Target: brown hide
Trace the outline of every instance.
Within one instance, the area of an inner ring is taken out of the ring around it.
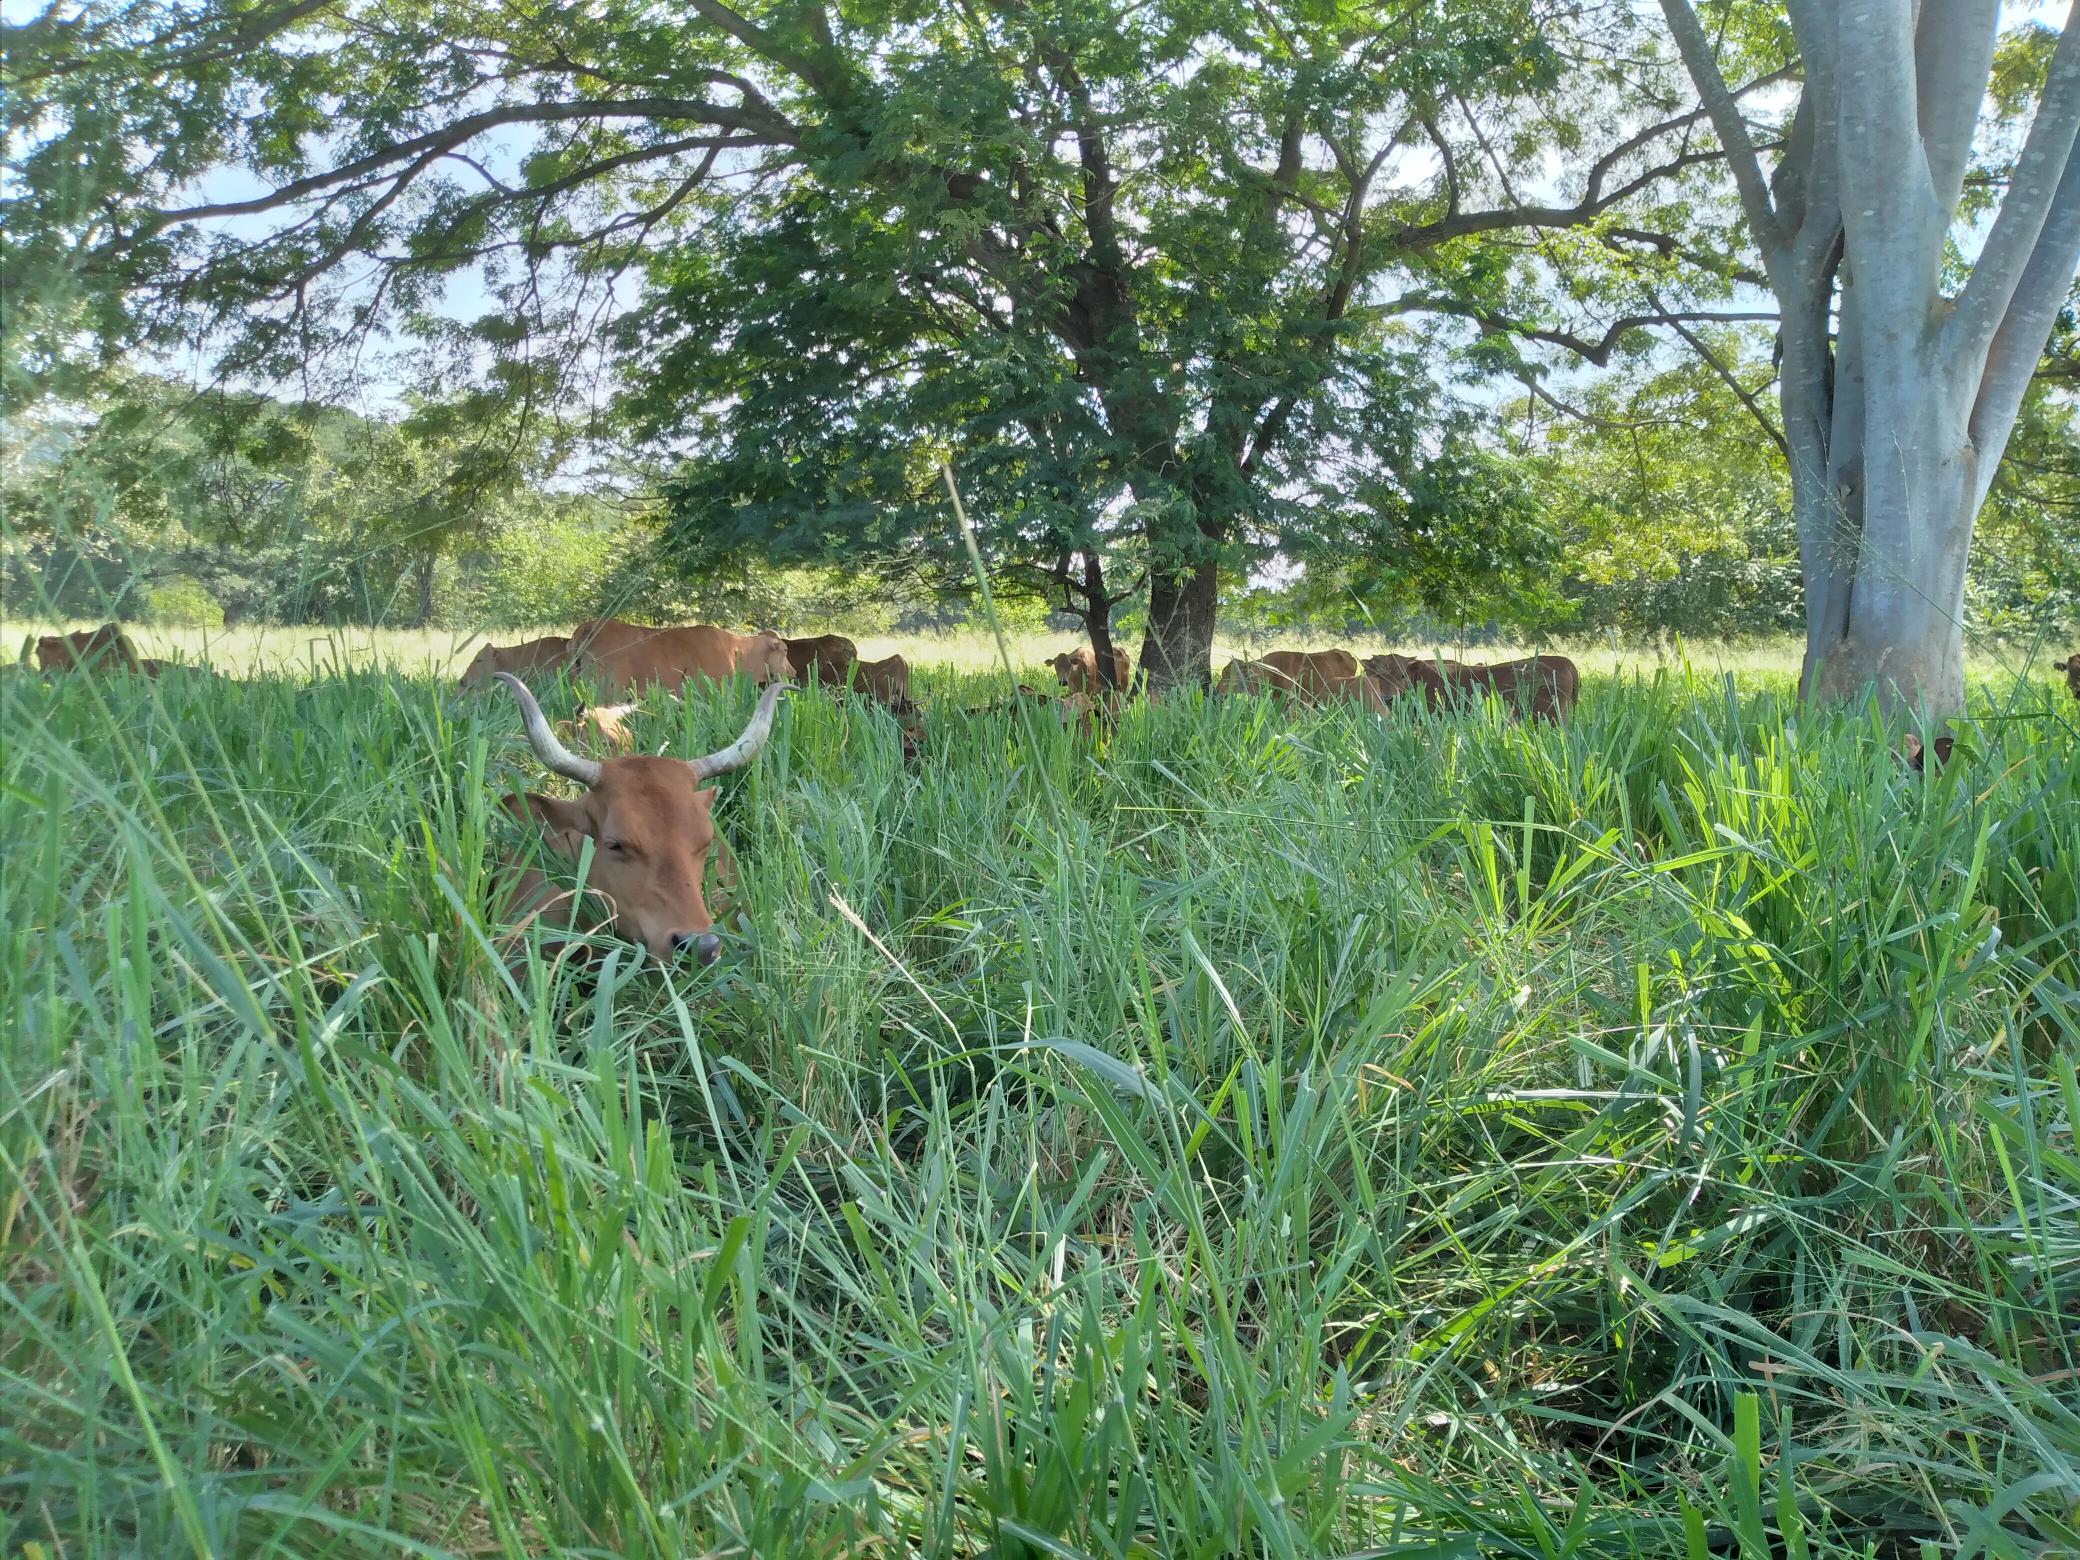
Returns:
[[[1060,684],[1073,694],[1080,694],[1095,698],[1105,692],[1099,672],[1095,651],[1088,645],[1072,651],[1064,652],[1052,657],[1049,664]],[[1123,649],[1113,646],[1111,656],[1116,678],[1114,686],[1120,690],[1126,690],[1131,672],[1130,659]]]
[[[872,699],[899,711],[910,707],[910,685],[908,664],[900,654],[893,654],[883,660],[857,663],[854,685]]]
[[[558,636],[542,638],[512,646],[502,647],[486,644],[480,648],[458,680],[458,686],[465,690],[474,689],[488,682],[500,672],[522,675],[544,672],[552,674],[568,665],[571,660],[570,638]]]
[[[626,695],[652,683],[675,693],[691,678],[725,681],[743,671],[759,685],[785,682],[790,674],[785,641],[768,629],[744,636],[712,625],[653,629],[609,619],[581,623],[570,636],[573,653],[585,657],[600,689]]]
[[[1420,694],[1432,708],[1442,708],[1461,700],[1477,700],[1492,689],[1509,709],[1523,709],[1527,703],[1534,718],[1557,721],[1571,711],[1578,699],[1579,673],[1573,662],[1564,656],[1544,655],[1492,665],[1472,665],[1454,661],[1387,654],[1367,658],[1366,673],[1385,700]]]
[[[826,634],[802,638],[791,638],[783,641],[793,677],[798,682],[843,687],[851,669],[858,659],[857,648],[854,642],[842,635]]]
[[[1261,662],[1284,678],[1300,698],[1311,703],[1355,696],[1351,693],[1352,681],[1361,677],[1360,668],[1354,654],[1342,648],[1318,651],[1278,650],[1267,652]]]
[[[76,670],[124,671],[156,677],[166,664],[157,661],[141,662],[132,643],[117,624],[110,622],[90,631],[78,631],[70,634],[40,636],[36,642],[36,657],[39,669],[45,673]]]
[[[2080,700],[2080,653],[2074,653],[2064,665],[2067,685],[2070,693],[2076,700]]]

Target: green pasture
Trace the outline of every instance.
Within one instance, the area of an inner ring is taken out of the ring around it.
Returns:
[[[1295,714],[1257,701],[1137,703],[1093,742],[1018,708],[966,715],[1006,690],[979,654],[918,674],[928,730],[914,765],[881,711],[799,695],[718,810],[744,879],[720,963],[661,967],[627,944],[501,950],[481,915],[501,853],[522,843],[496,798],[544,782],[502,697],[463,698],[425,656],[334,647],[240,679],[7,678],[0,791],[0,1554],[557,1555],[2047,1557],[2080,1547],[2080,719],[2050,679],[1985,672],[1949,767],[1913,775],[1875,714],[1796,708],[1785,663],[1708,657],[1621,673],[1592,657],[1575,719],[1536,730],[1489,711]],[[742,725],[751,691],[649,699],[637,727],[648,748],[705,752]]]

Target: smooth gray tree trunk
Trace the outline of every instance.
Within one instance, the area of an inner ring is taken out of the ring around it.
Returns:
[[[1769,176],[1689,0],[1661,0],[1679,51],[1719,135],[1782,315],[1780,392],[1806,596],[1807,644],[1801,689],[1811,698],[1838,699],[1874,692],[1884,705],[1946,714],[1963,708],[1964,585],[1974,526],[2058,309],[2080,263],[2080,0],[2072,0],[2038,107],[2000,208],[1963,286],[1947,292],[1943,273],[1993,61],[2000,11],[1996,0],[1789,0],[1786,7],[1806,71],[1802,96]]]

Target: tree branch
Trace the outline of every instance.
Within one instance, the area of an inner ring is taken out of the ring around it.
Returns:
[[[691,99],[640,98],[514,105],[467,116],[439,129],[411,138],[323,172],[292,181],[257,197],[154,211],[130,238],[148,237],[176,224],[269,212],[425,154],[450,151],[486,132],[519,124],[549,124],[591,119],[685,120],[749,134],[752,138],[743,145],[795,145],[798,137],[791,123],[759,123],[737,109]]]
[[[2012,293],[2008,310],[1990,345],[1970,423],[1971,434],[1981,445],[1984,460],[1986,443],[1993,430],[2010,428],[2029,382],[2036,373],[2051,327],[2080,267],[2080,155],[2069,155],[2062,179],[2051,201],[2051,213],[2040,230],[2034,253]]]
[[[1679,316],[1664,311],[1664,319],[1736,397],[1788,462],[1790,451],[1783,432],[1754,395],[1746,388],[1703,339],[1688,327]],[[1659,299],[1654,298],[1656,309],[1662,308]]]
[[[1706,35],[1688,0],[1660,0],[1680,55],[1718,135],[1751,227],[1767,258],[1787,242],[1764,180],[1756,148],[1733,94],[1728,90]]]
[[[2053,56],[2035,116],[1998,215],[1945,328],[1946,348],[1975,355],[1986,349],[2005,324],[2026,268],[2032,267],[2059,202],[2074,203],[2070,180],[2076,136],[2080,134],[2080,0],[2072,0],[2063,32]],[[2028,353],[2032,361],[2042,346],[2040,341]]]
[[[1937,211],[1929,163],[1920,134],[1914,28],[1915,0],[1845,0],[1852,7],[1840,14],[1838,129],[1844,222],[1853,260],[1863,279],[1886,292],[1885,307],[1919,311],[1932,302],[1948,213]],[[1890,260],[1906,269],[1883,279],[1872,272]],[[1922,296],[1905,296],[1909,284]]]
[[[1599,339],[1555,327],[1538,327],[1449,299],[1419,298],[1399,300],[1395,312],[1436,312],[1466,318],[1479,326],[1483,335],[1502,335],[1556,345],[1597,366],[1605,366],[1623,337],[1633,331],[1654,326],[1679,326],[1685,323],[1779,323],[1780,314],[1770,311],[1661,311],[1624,316],[1610,323]]]
[[[1715,151],[1685,152],[1592,199],[1586,198],[1572,206],[1517,206],[1461,214],[1398,230],[1391,239],[1395,248],[1405,250],[1428,248],[1454,239],[1516,228],[1567,228],[1585,225],[1644,187],[1693,166],[1721,160],[1722,153]]]
[[[1969,163],[1973,136],[1989,81],[1999,27],[1999,0],[1943,0],[1943,4],[1922,4],[1915,35],[1918,131],[1926,154],[1936,209],[1947,216],[1955,210]]]

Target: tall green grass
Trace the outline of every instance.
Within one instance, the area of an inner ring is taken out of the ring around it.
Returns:
[[[502,953],[481,912],[508,835],[497,794],[540,781],[507,704],[364,669],[307,678],[8,681],[0,774],[0,1515],[7,1554],[669,1554],[1685,1556],[2051,1556],[2080,1545],[2080,882],[2080,774],[2071,707],[2048,688],[1982,688],[1978,722],[1940,776],[1906,773],[1873,717],[1796,709],[1781,689],[1680,672],[1591,680],[1576,720],[1556,730],[1399,710],[1387,719],[1183,698],[1133,708],[1095,744],[1010,712],[963,715],[1003,686],[977,674],[923,679],[930,730],[914,765],[879,711],[796,697],[757,767],[722,783],[742,884],[727,957],[713,968],[661,967],[620,943]],[[645,706],[639,736],[682,753],[717,746],[749,708],[740,687]]]

